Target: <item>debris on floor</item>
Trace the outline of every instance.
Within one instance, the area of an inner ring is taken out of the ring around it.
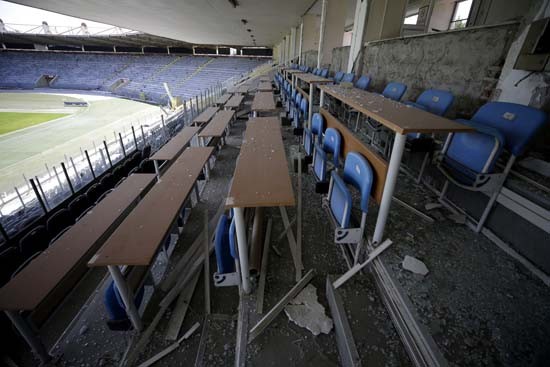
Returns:
[[[458,224],[465,224],[466,222],[466,216],[463,214],[455,213],[451,213],[453,214],[448,215],[448,218]]]
[[[306,328],[311,331],[314,335],[318,335],[321,333],[328,334],[333,328],[333,320],[325,314],[325,308],[318,302],[317,291],[316,287],[309,283],[285,308],[285,312],[290,320],[297,324],[298,326]]]
[[[407,270],[416,274],[423,275],[423,276],[428,275],[429,271],[426,265],[421,261],[415,258],[408,255],[406,255],[402,263],[402,265],[403,269]]]
[[[429,203],[425,204],[425,210],[430,211],[430,210],[442,208],[444,206],[440,203],[436,202],[432,203]]]

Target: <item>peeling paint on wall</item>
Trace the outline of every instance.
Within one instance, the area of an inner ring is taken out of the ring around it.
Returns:
[[[449,113],[449,117],[471,116],[477,108],[489,99],[498,79],[499,73],[518,28],[517,23],[496,26],[469,28],[461,30],[404,38],[387,40],[368,43],[365,50],[363,73],[372,75],[372,89],[380,92],[389,81],[398,81],[407,84],[408,88],[403,100],[415,100],[422,91],[429,88],[449,90],[455,95],[455,101]]]

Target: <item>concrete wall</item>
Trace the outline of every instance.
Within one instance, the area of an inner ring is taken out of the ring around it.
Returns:
[[[498,73],[505,60],[509,47],[517,31],[518,24],[503,25],[430,34],[401,39],[395,39],[367,43],[362,72],[373,76],[372,89],[380,92],[389,81],[401,81],[409,86],[403,100],[415,100],[422,91],[428,88],[449,89],[455,96],[455,101],[448,116],[470,116],[490,96],[490,92],[496,84]]]
[[[310,51],[303,52],[302,55],[302,64],[306,65],[313,68],[316,68],[317,64],[317,57],[318,53],[317,50],[308,50]]]
[[[510,48],[497,86],[496,95],[496,99],[500,101],[519,103],[541,109],[546,112],[550,117],[550,73],[546,72],[538,72],[528,76],[530,72],[521,70],[514,70],[513,68],[518,55],[528,31],[530,22],[545,17],[550,17],[550,6],[545,6],[545,2],[540,0],[533,3],[520,27],[517,38],[513,42]],[[540,157],[550,162],[550,127],[547,123],[546,127],[542,132],[538,134],[533,145],[533,150],[539,153]],[[527,78],[520,82],[521,78]]]
[[[332,59],[330,67],[330,75],[332,75],[338,71],[342,71],[346,72],[347,68],[350,51],[350,46],[344,46],[346,47],[341,47],[333,49],[332,54]]]

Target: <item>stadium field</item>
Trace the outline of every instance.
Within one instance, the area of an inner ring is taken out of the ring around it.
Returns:
[[[20,112],[0,112],[0,135],[32,126],[45,122],[57,119],[63,117],[68,116],[68,114],[54,113],[38,113],[34,112],[30,113]]]
[[[52,93],[5,92],[0,94],[0,113],[29,113],[62,114],[66,116],[0,135],[0,192],[13,190],[14,185],[23,185],[23,174],[30,178],[45,173],[45,163],[50,167],[57,165],[66,157],[74,157],[80,155],[81,149],[93,149],[94,143],[99,147],[103,140],[114,141],[114,133],[128,131],[132,125],[138,127],[159,118],[162,112],[158,107],[143,103],[107,96]],[[87,107],[64,107],[64,101],[83,101],[89,102]]]

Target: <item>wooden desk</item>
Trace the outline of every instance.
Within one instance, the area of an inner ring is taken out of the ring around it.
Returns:
[[[193,123],[199,126],[209,122],[210,120],[219,109],[218,107],[208,107],[199,115],[193,120]]]
[[[356,88],[346,88],[336,85],[323,85],[318,87],[324,92],[349,105],[361,113],[367,115],[396,133],[402,134],[415,133],[434,133],[457,132],[466,132],[474,130],[470,127],[448,119],[404,104],[384,97],[378,94],[369,92]]]
[[[251,118],[247,125],[230,189],[226,203],[226,208],[234,208],[239,256],[243,290],[248,293],[250,289],[248,261],[248,252],[244,219],[244,208],[258,207],[289,206],[295,206],[295,200],[292,186],[281,133],[281,123],[278,117]]]
[[[270,81],[261,81],[258,86],[257,90],[261,92],[270,92],[274,90]]]
[[[185,150],[179,158],[175,161],[162,178],[139,203],[114,232],[88,263],[89,267],[107,266],[121,294],[129,316],[136,330],[141,330],[141,320],[133,302],[133,297],[119,269],[119,265],[144,266],[149,266],[152,260],[181,211],[182,207],[190,194],[202,169],[212,153],[214,148],[208,147],[190,147]]]
[[[235,94],[224,104],[225,109],[231,109],[233,108],[238,109],[240,106],[244,98],[244,96],[239,94]]]
[[[454,121],[394,101],[377,94],[367,92],[356,88],[345,88],[335,85],[320,85],[321,93],[320,103],[322,107],[324,98],[324,92],[328,94],[381,123],[395,132],[395,137],[379,211],[373,238],[374,244],[381,244],[398,175],[407,134],[416,132],[427,133],[462,132],[472,131],[472,128]]]
[[[257,112],[267,112],[276,110],[276,105],[274,100],[274,96],[272,92],[256,92],[251,108],[254,114],[254,117],[256,117]]]
[[[159,150],[148,159],[151,160],[166,160],[171,161],[179,156],[181,153],[191,141],[195,134],[200,131],[200,127],[188,126],[183,129]]]
[[[155,181],[155,174],[132,174],[95,206],[89,213],[85,215],[41,254],[28,265],[0,290],[0,309],[4,310],[17,328],[41,359],[48,357],[40,340],[35,335],[30,335],[25,327],[26,323],[19,314],[19,310],[35,310],[38,306],[51,303],[67,294],[67,289],[71,290],[87,270],[85,264],[95,253],[133,208],[137,200],[146,193]]]
[[[227,131],[228,127],[230,123],[234,118],[235,112],[231,110],[224,110],[217,113],[211,121],[199,134],[199,139],[201,139],[204,147],[204,138],[220,137],[224,136]]]
[[[259,79],[260,82],[271,82],[271,78],[268,76],[264,76],[266,75],[262,76]]]
[[[295,81],[295,87],[300,90],[308,99],[309,104],[308,105],[308,120],[307,124],[311,129],[311,121],[313,113],[313,108],[314,98],[316,90],[316,86],[324,84],[333,83],[333,80],[319,76],[309,73],[296,74],[296,79],[300,80],[305,83],[309,84],[309,92],[306,92],[300,89],[298,85],[299,83]]]
[[[228,90],[229,93],[234,94],[247,94],[250,88],[250,86],[246,85],[240,85],[242,86],[233,87]]]
[[[216,105],[223,105],[230,99],[232,95],[228,93],[226,93],[219,97],[218,98],[215,102]]]

